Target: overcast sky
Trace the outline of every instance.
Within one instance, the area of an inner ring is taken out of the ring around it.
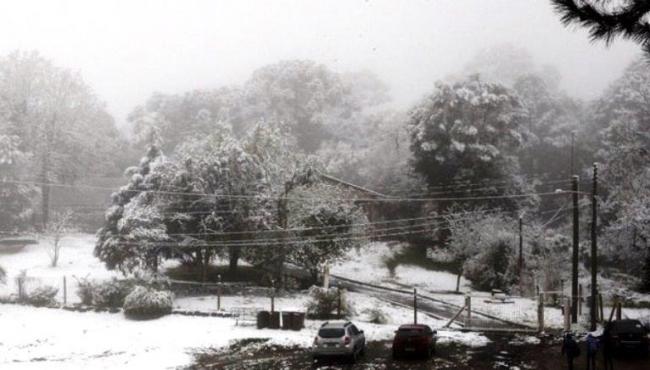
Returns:
[[[478,50],[494,44],[508,43],[527,48],[539,64],[556,64],[563,76],[563,86],[569,93],[584,98],[596,97],[610,81],[618,76],[629,61],[639,54],[639,46],[621,40],[608,47],[601,43],[592,44],[583,30],[565,28],[553,12],[549,0],[454,0],[408,1],[350,0],[332,1],[282,0],[236,1],[200,0],[56,1],[1,0],[0,8],[0,55],[17,49],[36,50],[59,65],[79,71],[105,103],[122,126],[129,111],[155,91],[171,93],[243,82],[255,68],[283,59],[306,58],[323,63],[337,71],[368,69],[376,73],[391,86],[394,98],[402,107],[411,104],[432,88],[434,81],[456,72]]]

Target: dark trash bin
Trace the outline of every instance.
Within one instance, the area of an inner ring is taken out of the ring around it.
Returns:
[[[291,329],[296,331],[300,331],[304,327],[305,313],[299,312],[293,312],[292,315],[292,322]]]
[[[257,315],[257,328],[259,329],[268,328],[270,325],[270,316],[271,318],[270,312],[266,311],[259,311]]]
[[[288,330],[292,328],[292,321],[293,317],[292,316],[292,312],[282,312],[282,330]]]
[[[272,329],[279,329],[280,327],[280,312],[276,312],[278,311],[274,312],[271,312],[270,315],[269,328]]]

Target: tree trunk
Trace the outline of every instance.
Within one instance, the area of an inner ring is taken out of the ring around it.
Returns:
[[[232,273],[236,273],[237,271],[238,265],[238,261],[241,255],[241,247],[237,246],[230,246],[229,249],[229,272]]]
[[[206,283],[208,275],[208,270],[210,259],[210,254],[209,250],[205,249],[203,254],[202,269],[202,281]]]
[[[286,231],[288,223],[288,201],[286,198],[291,189],[290,185],[286,187],[282,197],[278,201],[278,224],[283,231],[281,233],[281,243],[277,249],[277,256],[275,256],[275,279],[277,287],[283,287],[284,266],[287,251],[286,238]]]

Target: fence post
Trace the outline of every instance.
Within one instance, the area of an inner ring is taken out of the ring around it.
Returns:
[[[565,332],[566,332],[570,331],[571,327],[571,308],[569,298],[566,298],[564,304],[564,328]]]
[[[66,306],[67,304],[67,284],[66,277],[64,274],[63,279],[63,305]]]
[[[616,318],[617,320],[621,320],[622,318],[622,302],[618,301],[620,302],[617,302],[616,313]]]
[[[466,321],[465,325],[466,327],[470,327],[471,325],[471,297],[472,296],[468,295],[465,297],[466,313]]]
[[[217,310],[220,311],[221,309],[221,303],[222,285],[221,287],[222,279],[220,274],[216,277],[218,277],[217,296]]]
[[[326,291],[327,290],[329,289],[330,279],[330,271],[329,266],[330,265],[326,264],[323,269],[323,287]]]
[[[415,287],[413,290],[414,314],[414,324],[417,324],[417,290]]]
[[[273,314],[275,309],[274,304],[275,292],[274,281],[275,280],[271,279],[271,313]]]
[[[544,293],[540,293],[539,295],[538,310],[538,330],[540,333],[544,332]]]

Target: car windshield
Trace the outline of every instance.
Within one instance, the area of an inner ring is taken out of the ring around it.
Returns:
[[[612,325],[612,331],[620,333],[644,333],[644,328],[640,322],[634,321],[621,321],[619,322],[614,322]]]
[[[343,336],[344,334],[344,329],[340,328],[324,328],[320,330],[318,335],[322,338],[338,338]]]
[[[426,334],[425,330],[422,328],[402,328],[397,331],[397,336],[404,337],[421,336]]]

